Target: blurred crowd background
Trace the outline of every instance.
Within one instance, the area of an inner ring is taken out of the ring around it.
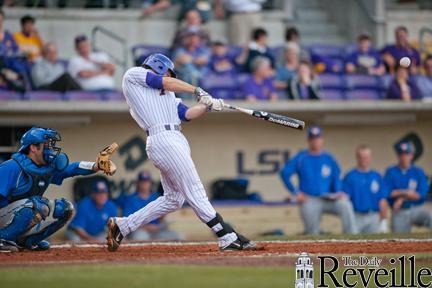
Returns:
[[[245,1],[241,0],[221,1],[174,1],[162,0],[141,2],[141,17],[149,17],[152,13],[180,4],[177,30],[171,44],[164,47],[144,43],[131,47],[134,64],[139,65],[150,53],[159,52],[166,54],[174,60],[180,78],[209,90],[215,97],[253,101],[301,100],[306,99],[357,100],[400,99],[406,101],[432,98],[432,68],[431,43],[419,51],[419,39],[409,34],[408,27],[399,26],[394,29],[394,41],[378,48],[374,45],[369,31],[357,31],[357,42],[340,45],[315,44],[305,45],[302,41],[302,35],[296,27],[287,25],[285,31],[284,45],[274,47],[267,44],[270,32],[261,27],[263,9],[275,9],[273,1]],[[7,14],[0,12],[1,54],[0,86],[3,91],[54,91],[58,92],[87,91],[108,95],[101,99],[122,98],[112,93],[121,89],[115,82],[116,65],[105,51],[93,51],[88,35],[72,35],[57,41],[70,41],[77,54],[69,59],[59,59],[56,42],[44,41],[45,35],[38,32],[37,19],[30,13],[20,18],[20,31],[11,31],[3,23]],[[212,19],[226,19],[228,23],[228,41],[212,36],[204,24]],[[82,2],[84,8],[102,8],[129,9],[129,1],[101,1]],[[72,1],[24,1],[27,7],[63,7],[74,6]],[[87,94],[71,93],[61,97],[73,100],[94,96]],[[400,65],[400,60],[405,57],[411,60],[409,66]],[[3,6],[18,5],[18,1],[4,1]],[[44,98],[44,94],[30,94],[26,97]],[[45,98],[54,97],[50,94],[45,94]],[[187,99],[191,95],[179,95]],[[425,9],[430,7],[422,4]]]

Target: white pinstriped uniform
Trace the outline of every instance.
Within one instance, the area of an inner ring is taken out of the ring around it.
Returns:
[[[149,131],[150,135],[147,139],[147,155],[161,172],[161,180],[164,190],[164,195],[128,217],[116,218],[116,222],[120,229],[121,233],[125,236],[153,220],[178,209],[182,206],[186,199],[202,222],[207,223],[216,216],[216,212],[210,203],[191,157],[189,144],[182,133],[173,129],[174,125],[179,125],[181,121],[178,115],[177,105],[182,101],[176,98],[174,93],[150,88],[146,83],[146,77],[147,69],[140,67],[134,67],[127,71],[123,79],[123,92],[130,109],[131,115],[142,129]],[[167,131],[165,126],[170,124],[171,130]]]

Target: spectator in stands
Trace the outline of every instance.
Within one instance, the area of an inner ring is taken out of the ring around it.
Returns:
[[[242,86],[242,94],[245,99],[251,102],[253,102],[265,100],[276,101],[278,98],[276,91],[271,78],[272,74],[271,64],[269,59],[264,57],[258,56],[252,62],[252,74],[245,81]]]
[[[239,63],[244,65],[244,71],[249,73],[252,72],[251,65],[255,57],[259,57],[257,56],[268,58],[270,61],[272,69],[275,67],[275,60],[273,56],[270,52],[270,50],[267,44],[268,38],[266,29],[260,28],[256,28],[252,33],[252,40],[249,44],[247,48],[244,49],[242,53],[237,60]]]
[[[42,90],[58,91],[63,92],[71,90],[80,90],[81,88],[77,82],[66,71],[65,65],[58,61],[58,55],[57,46],[53,42],[49,42],[44,45],[42,52],[42,59],[37,60],[32,69],[31,74],[33,83],[37,89]]]
[[[110,62],[107,54],[103,52],[91,52],[91,46],[86,36],[80,35],[75,38],[75,47],[77,55],[70,59],[68,67],[68,72],[84,90],[93,91],[100,91],[113,90],[115,89],[114,78],[115,68],[114,64]]]
[[[188,33],[188,30],[191,28],[196,29],[198,34],[201,39],[201,44],[208,46],[210,45],[210,35],[207,30],[202,27],[202,20],[200,15],[198,11],[193,9],[187,12],[184,23],[177,31],[175,35],[171,49],[173,51],[178,48],[182,46],[184,39]]]
[[[418,69],[421,64],[421,60],[419,52],[415,48],[410,45],[408,38],[408,29],[404,26],[400,26],[395,29],[395,44],[387,45],[381,50],[381,54],[384,62],[386,66],[388,72],[395,73],[397,65],[402,58],[406,57],[410,58],[411,62],[410,71],[413,75],[418,73]]]
[[[393,212],[392,215],[392,226],[393,232],[405,233],[410,232],[413,225],[426,227],[432,230],[432,211],[423,207],[426,199],[429,187],[427,178],[422,168],[413,165],[413,161],[414,149],[411,143],[403,142],[396,146],[396,150],[398,157],[398,164],[387,169],[384,179],[389,190],[388,196],[388,200]]]
[[[4,29],[4,20],[5,16],[4,11],[0,9],[0,56],[4,57],[5,56],[7,57],[14,56],[18,53],[19,49],[19,48],[13,36],[9,31]]]
[[[210,1],[206,0],[184,0],[180,1],[176,0],[158,0],[154,1],[143,1],[144,7],[142,11],[142,16],[145,17],[157,11],[166,9],[170,7],[175,4],[180,4],[180,9],[178,17],[178,22],[182,21],[190,10],[195,10],[199,12],[201,18],[206,22],[210,20],[211,16],[211,5]]]
[[[218,18],[224,18],[225,14],[225,10],[229,13],[228,32],[230,44],[240,46],[248,42],[249,35],[251,35],[252,30],[261,24],[262,20],[261,9],[262,11],[262,5],[266,0],[216,0],[215,5],[215,13]]]
[[[424,62],[424,70],[425,74],[417,76],[417,85],[420,91],[421,96],[424,98],[428,98],[432,99],[432,55],[428,55]]]
[[[287,90],[288,98],[294,100],[315,100],[320,99],[320,87],[318,79],[313,72],[310,65],[308,61],[301,61],[298,70],[297,74],[292,77],[288,84]]]
[[[210,53],[207,47],[202,45],[201,39],[196,28],[190,27],[187,32],[185,36],[183,46],[174,51],[173,56],[174,61],[176,65],[179,78],[185,81],[194,85],[198,85],[198,81],[206,70],[209,59]]]
[[[211,57],[209,62],[209,66],[212,71],[219,74],[234,73],[236,72],[236,61],[234,57],[228,53],[228,47],[223,42],[219,41],[215,41],[212,45],[212,52]]]
[[[337,214],[341,219],[344,233],[356,233],[355,217],[352,205],[347,195],[342,190],[342,183],[340,179],[340,168],[334,157],[330,153],[323,150],[324,141],[322,129],[318,126],[311,126],[308,130],[308,149],[300,152],[286,163],[280,174],[285,185],[291,193],[295,195],[297,201],[300,205],[300,212],[305,228],[305,234],[320,234],[320,220],[323,213]],[[295,187],[290,179],[293,174],[298,174],[299,186]]]
[[[276,72],[276,76],[275,85],[278,89],[286,89],[291,78],[296,74],[299,67],[299,57],[300,49],[297,43],[293,42],[290,42],[285,45],[284,52],[284,58],[281,64],[277,66]]]
[[[383,75],[385,72],[385,67],[378,52],[371,47],[371,40],[368,34],[359,34],[357,41],[357,46],[356,50],[349,55],[346,61],[345,67],[346,73],[356,73],[372,75]]]
[[[0,89],[5,90],[13,90],[22,92],[31,86],[28,78],[26,73],[28,72],[27,65],[25,59],[21,58],[19,54],[19,48],[12,34],[8,31],[4,29],[4,20],[5,16],[4,12],[0,8]]]
[[[43,42],[35,25],[36,19],[29,15],[27,15],[22,17],[20,21],[21,23],[21,32],[15,32],[14,35],[15,40],[17,43],[21,52],[27,55],[29,60],[32,61],[40,57],[42,48],[43,46]]]
[[[395,77],[388,88],[386,98],[389,99],[400,99],[404,101],[408,101],[421,99],[421,95],[415,82],[409,77],[409,73],[408,68],[402,66],[398,64],[396,67]]]
[[[357,228],[359,233],[385,233],[389,232],[388,226],[388,222],[386,218],[387,208],[387,201],[385,200],[387,193],[382,177],[377,171],[371,169],[372,153],[371,149],[366,145],[361,145],[356,149],[357,167],[348,172],[344,178],[343,183],[343,190],[350,198],[354,209]]]
[[[111,217],[117,216],[117,208],[113,202],[109,200],[108,185],[104,180],[99,180],[94,183],[91,195],[82,199],[77,205],[77,211],[74,218],[70,224],[66,235],[69,240],[78,241],[99,241],[105,239],[106,235],[105,230],[107,221]]]
[[[301,45],[301,37],[299,32],[297,28],[295,27],[287,27],[286,31],[285,32],[285,38],[286,44],[288,44],[292,42],[297,44],[298,45],[300,49],[299,53],[299,58],[300,60],[309,61],[311,60],[311,57],[309,51]]]
[[[156,192],[152,191],[152,181],[151,174],[147,171],[143,171],[138,174],[137,191],[126,199],[123,210],[123,216],[126,217],[132,214],[146,206],[161,195]],[[176,232],[168,229],[168,223],[163,218],[159,218],[143,226],[139,229],[129,235],[130,239],[139,241],[148,240],[182,240],[183,238]]]

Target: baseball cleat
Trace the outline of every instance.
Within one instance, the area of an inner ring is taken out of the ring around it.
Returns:
[[[255,250],[259,250],[259,249],[256,243],[250,240],[244,236],[238,233],[238,237],[235,241],[224,247],[220,247],[220,251],[239,251],[243,250],[248,251]]]
[[[45,251],[50,249],[50,243],[48,241],[44,240],[42,240],[42,241],[30,248],[30,250],[35,251]]]
[[[115,219],[111,217],[108,221],[107,228],[108,226],[108,230],[107,241],[108,251],[113,252],[117,251],[124,237],[121,233],[119,228],[115,221]]]
[[[17,252],[19,251],[19,247],[15,242],[6,240],[0,239],[0,253],[8,253]]]

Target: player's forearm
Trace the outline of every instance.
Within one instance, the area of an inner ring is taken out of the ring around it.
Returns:
[[[202,104],[196,104],[188,109],[186,112],[185,116],[187,119],[188,120],[192,120],[198,118],[207,112],[207,110],[208,110],[206,106]]]
[[[379,211],[380,219],[385,219],[387,218],[388,208],[388,204],[386,200],[385,199],[381,199],[379,203]]]
[[[165,90],[177,93],[194,93],[196,87],[190,84],[178,79],[170,77],[163,77],[162,81],[163,87]]]

